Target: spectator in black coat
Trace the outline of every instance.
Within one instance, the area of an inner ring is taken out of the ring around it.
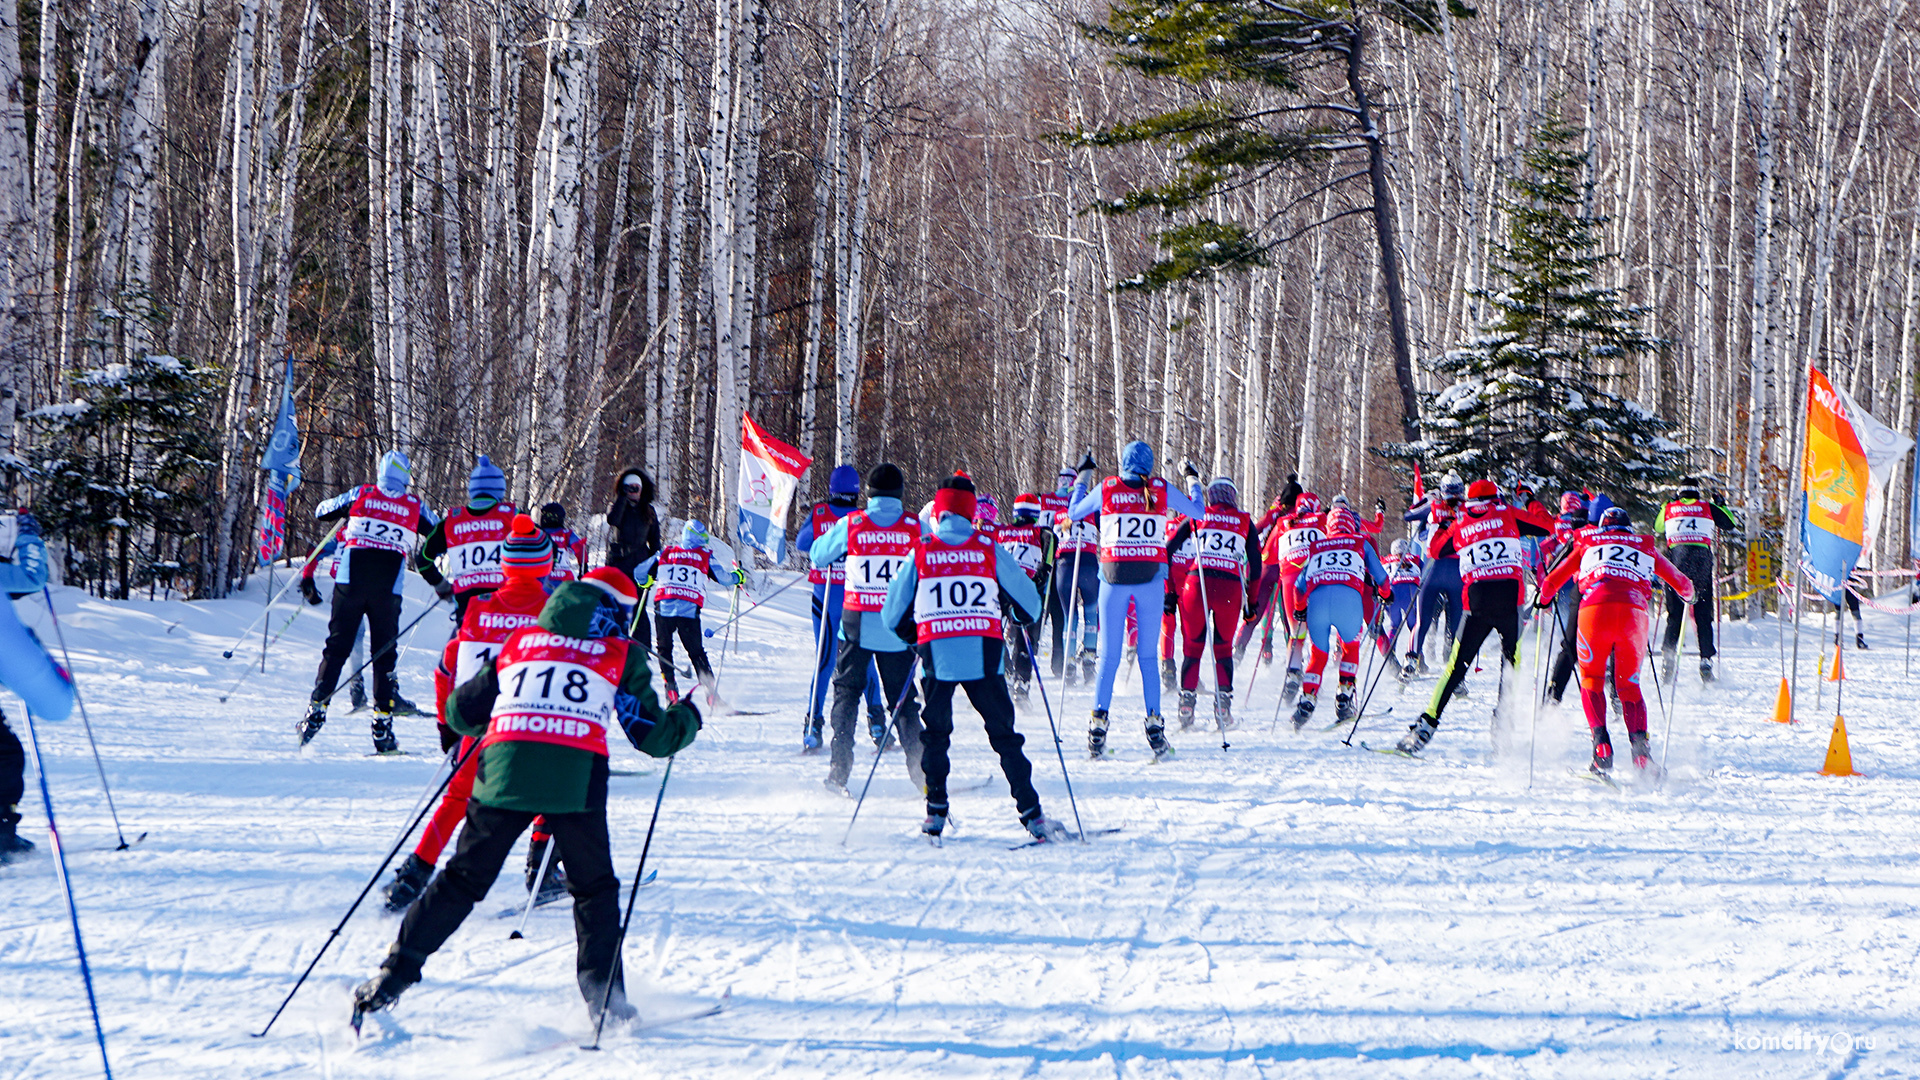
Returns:
[[[642,468],[629,467],[617,475],[612,502],[606,516],[609,533],[607,564],[620,570],[637,583],[647,582],[662,546],[660,523],[654,508],[655,488],[653,480]],[[636,609],[642,613],[635,621],[631,636],[650,652],[652,647],[650,622],[645,616],[646,604],[644,598]]]

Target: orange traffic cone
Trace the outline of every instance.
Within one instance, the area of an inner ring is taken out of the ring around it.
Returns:
[[[1835,721],[1821,775],[1845,777],[1862,775],[1853,770],[1847,735],[1843,717],[1837,715]]]
[[[1830,672],[1826,677],[1828,681],[1838,681],[1846,679],[1843,663],[1843,655],[1841,645],[1836,642],[1834,661]]]
[[[1792,693],[1787,679],[1783,676],[1780,681],[1780,685],[1771,719],[1778,723],[1789,724],[1794,722],[1792,710],[1793,706]]]

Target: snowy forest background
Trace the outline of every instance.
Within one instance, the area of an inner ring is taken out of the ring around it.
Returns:
[[[119,594],[176,571],[214,595],[252,560],[262,451],[292,355],[306,483],[292,497],[290,547],[310,545],[313,501],[365,479],[381,450],[401,445],[431,501],[458,502],[474,453],[492,454],[520,500],[561,499],[578,519],[606,505],[614,469],[644,463],[670,512],[726,520],[741,411],[816,457],[815,494],[831,464],[892,458],[925,491],[933,474],[963,465],[996,495],[1036,488],[1087,446],[1106,463],[1129,437],[1233,475],[1263,504],[1292,470],[1320,490],[1397,502],[1411,474],[1369,450],[1407,439],[1403,402],[1446,388],[1433,366],[1486,322],[1507,195],[1533,131],[1556,116],[1578,130],[1607,284],[1664,346],[1617,362],[1613,390],[1672,423],[1669,435],[1730,502],[1779,523],[1810,362],[1890,425],[1912,432],[1916,295],[1920,285],[1920,36],[1905,32],[1907,1],[1499,0],[1408,9],[1309,5],[1366,31],[1357,81],[1339,63],[1310,67],[1291,100],[1340,101],[1357,85],[1372,97],[1389,201],[1380,215],[1346,151],[1231,184],[1205,207],[1219,218],[1264,222],[1265,265],[1144,290],[1114,288],[1154,262],[1160,215],[1081,213],[1175,176],[1174,148],[1156,141],[1111,148],[1059,137],[1186,105],[1207,89],[1122,67],[1078,23],[1106,24],[1106,5],[1065,0],[557,0],[482,4],[461,0],[0,0],[0,366],[8,483],[65,541],[69,575]],[[1397,256],[1411,368],[1395,364],[1380,228]],[[1904,473],[1879,547],[1883,567],[1904,550]]]

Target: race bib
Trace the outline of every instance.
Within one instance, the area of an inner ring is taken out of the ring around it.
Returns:
[[[846,587],[850,601],[856,599],[862,604],[853,610],[880,610],[891,584],[906,566],[911,555],[862,554],[848,557]]]
[[[462,641],[457,644],[454,683],[457,686],[478,674],[488,661],[497,656],[502,647],[500,642]]]
[[[1641,580],[1652,580],[1652,557],[1630,544],[1606,543],[1589,546],[1582,557],[1580,572],[1583,577],[1595,574],[1608,574],[1628,576]]]
[[[1165,517],[1162,513],[1120,512],[1102,512],[1100,526],[1099,543],[1102,553],[1118,559],[1157,560],[1164,556],[1165,537],[1163,531]]]
[[[1712,544],[1716,538],[1716,527],[1712,517],[1699,517],[1683,516],[1667,518],[1665,522],[1665,534],[1668,544],[1697,543],[1695,544]]]
[[[1284,539],[1285,548],[1288,559],[1296,559],[1304,556],[1313,543],[1324,538],[1325,534],[1321,530],[1313,528],[1301,528],[1286,531]]]
[[[1312,556],[1304,565],[1303,575],[1314,581],[1348,578],[1358,580],[1364,568],[1360,554],[1350,550],[1322,551]]]
[[[1041,566],[1042,550],[1037,544],[1021,541],[1003,543],[1002,545],[1026,573],[1030,576]]]
[[[417,535],[415,530],[405,525],[369,517],[352,517],[343,531],[343,539],[348,546],[366,549],[395,551],[404,554],[411,552],[416,545]]]
[[[447,553],[448,576],[456,581],[477,575],[488,575],[499,576],[501,572],[501,561],[504,541],[475,541],[452,546]]]
[[[1198,542],[1198,559],[1203,568],[1238,572],[1246,562],[1246,539],[1243,534],[1212,528],[1198,531],[1195,535]]]
[[[1492,537],[1473,542],[1459,552],[1463,571],[1483,575],[1500,570],[1519,569],[1524,563],[1524,549],[1519,539],[1508,537]]]

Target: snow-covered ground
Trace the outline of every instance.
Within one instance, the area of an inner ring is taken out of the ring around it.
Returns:
[[[1768,723],[1779,672],[1775,629],[1733,628],[1722,682],[1703,690],[1684,662],[1666,789],[1617,792],[1572,775],[1586,754],[1578,715],[1545,715],[1529,787],[1525,711],[1508,748],[1489,755],[1493,667],[1474,676],[1423,763],[1360,751],[1397,736],[1432,685],[1382,689],[1351,750],[1335,735],[1271,731],[1278,674],[1261,673],[1226,752],[1204,731],[1176,735],[1179,760],[1152,767],[1138,731],[1138,678],[1118,695],[1115,760],[1081,761],[1087,692],[1055,690],[1080,812],[1089,828],[1122,827],[1086,845],[1008,851],[1023,836],[972,711],[960,706],[954,782],[997,780],[954,800],[960,831],[938,850],[916,835],[923,809],[895,753],[886,757],[850,844],[840,844],[852,805],[820,788],[826,760],[796,755],[808,646],[803,586],[742,620],[739,649],[723,661],[723,690],[752,716],[715,717],[676,765],[626,953],[634,999],[650,1017],[679,1016],[732,990],[727,1013],[610,1037],[597,1056],[574,1048],[589,1029],[572,977],[572,925],[564,909],[537,912],[523,942],[494,914],[522,896],[518,859],[394,1013],[376,1016],[357,1045],[346,1025],[350,987],[373,971],[397,925],[371,902],[358,913],[268,1038],[252,1038],[371,873],[437,768],[430,720],[399,722],[406,758],[370,759],[364,716],[337,715],[305,755],[292,737],[318,653],[325,609],[300,615],[259,674],[258,647],[221,659],[262,603],[259,583],[240,599],[210,603],[96,602],[71,589],[55,595],[123,824],[147,840],[119,853],[79,720],[41,729],[115,1069],[120,1077],[1110,1076],[1305,1077],[1909,1077],[1920,1073],[1920,997],[1913,980],[1920,935],[1920,785],[1899,620],[1874,617],[1871,653],[1851,655],[1846,709],[1859,780],[1819,777],[1834,697],[1805,676],[1800,726]],[[98,1059],[50,858],[0,868],[0,1078],[97,1076]],[[661,767],[620,746],[610,814],[623,880],[638,857]],[[1022,723],[1049,814],[1073,818],[1037,699]],[[403,691],[425,703],[444,619],[429,617],[403,657]],[[46,845],[32,778],[23,830]],[[52,642],[46,610],[36,597],[19,609]]]

